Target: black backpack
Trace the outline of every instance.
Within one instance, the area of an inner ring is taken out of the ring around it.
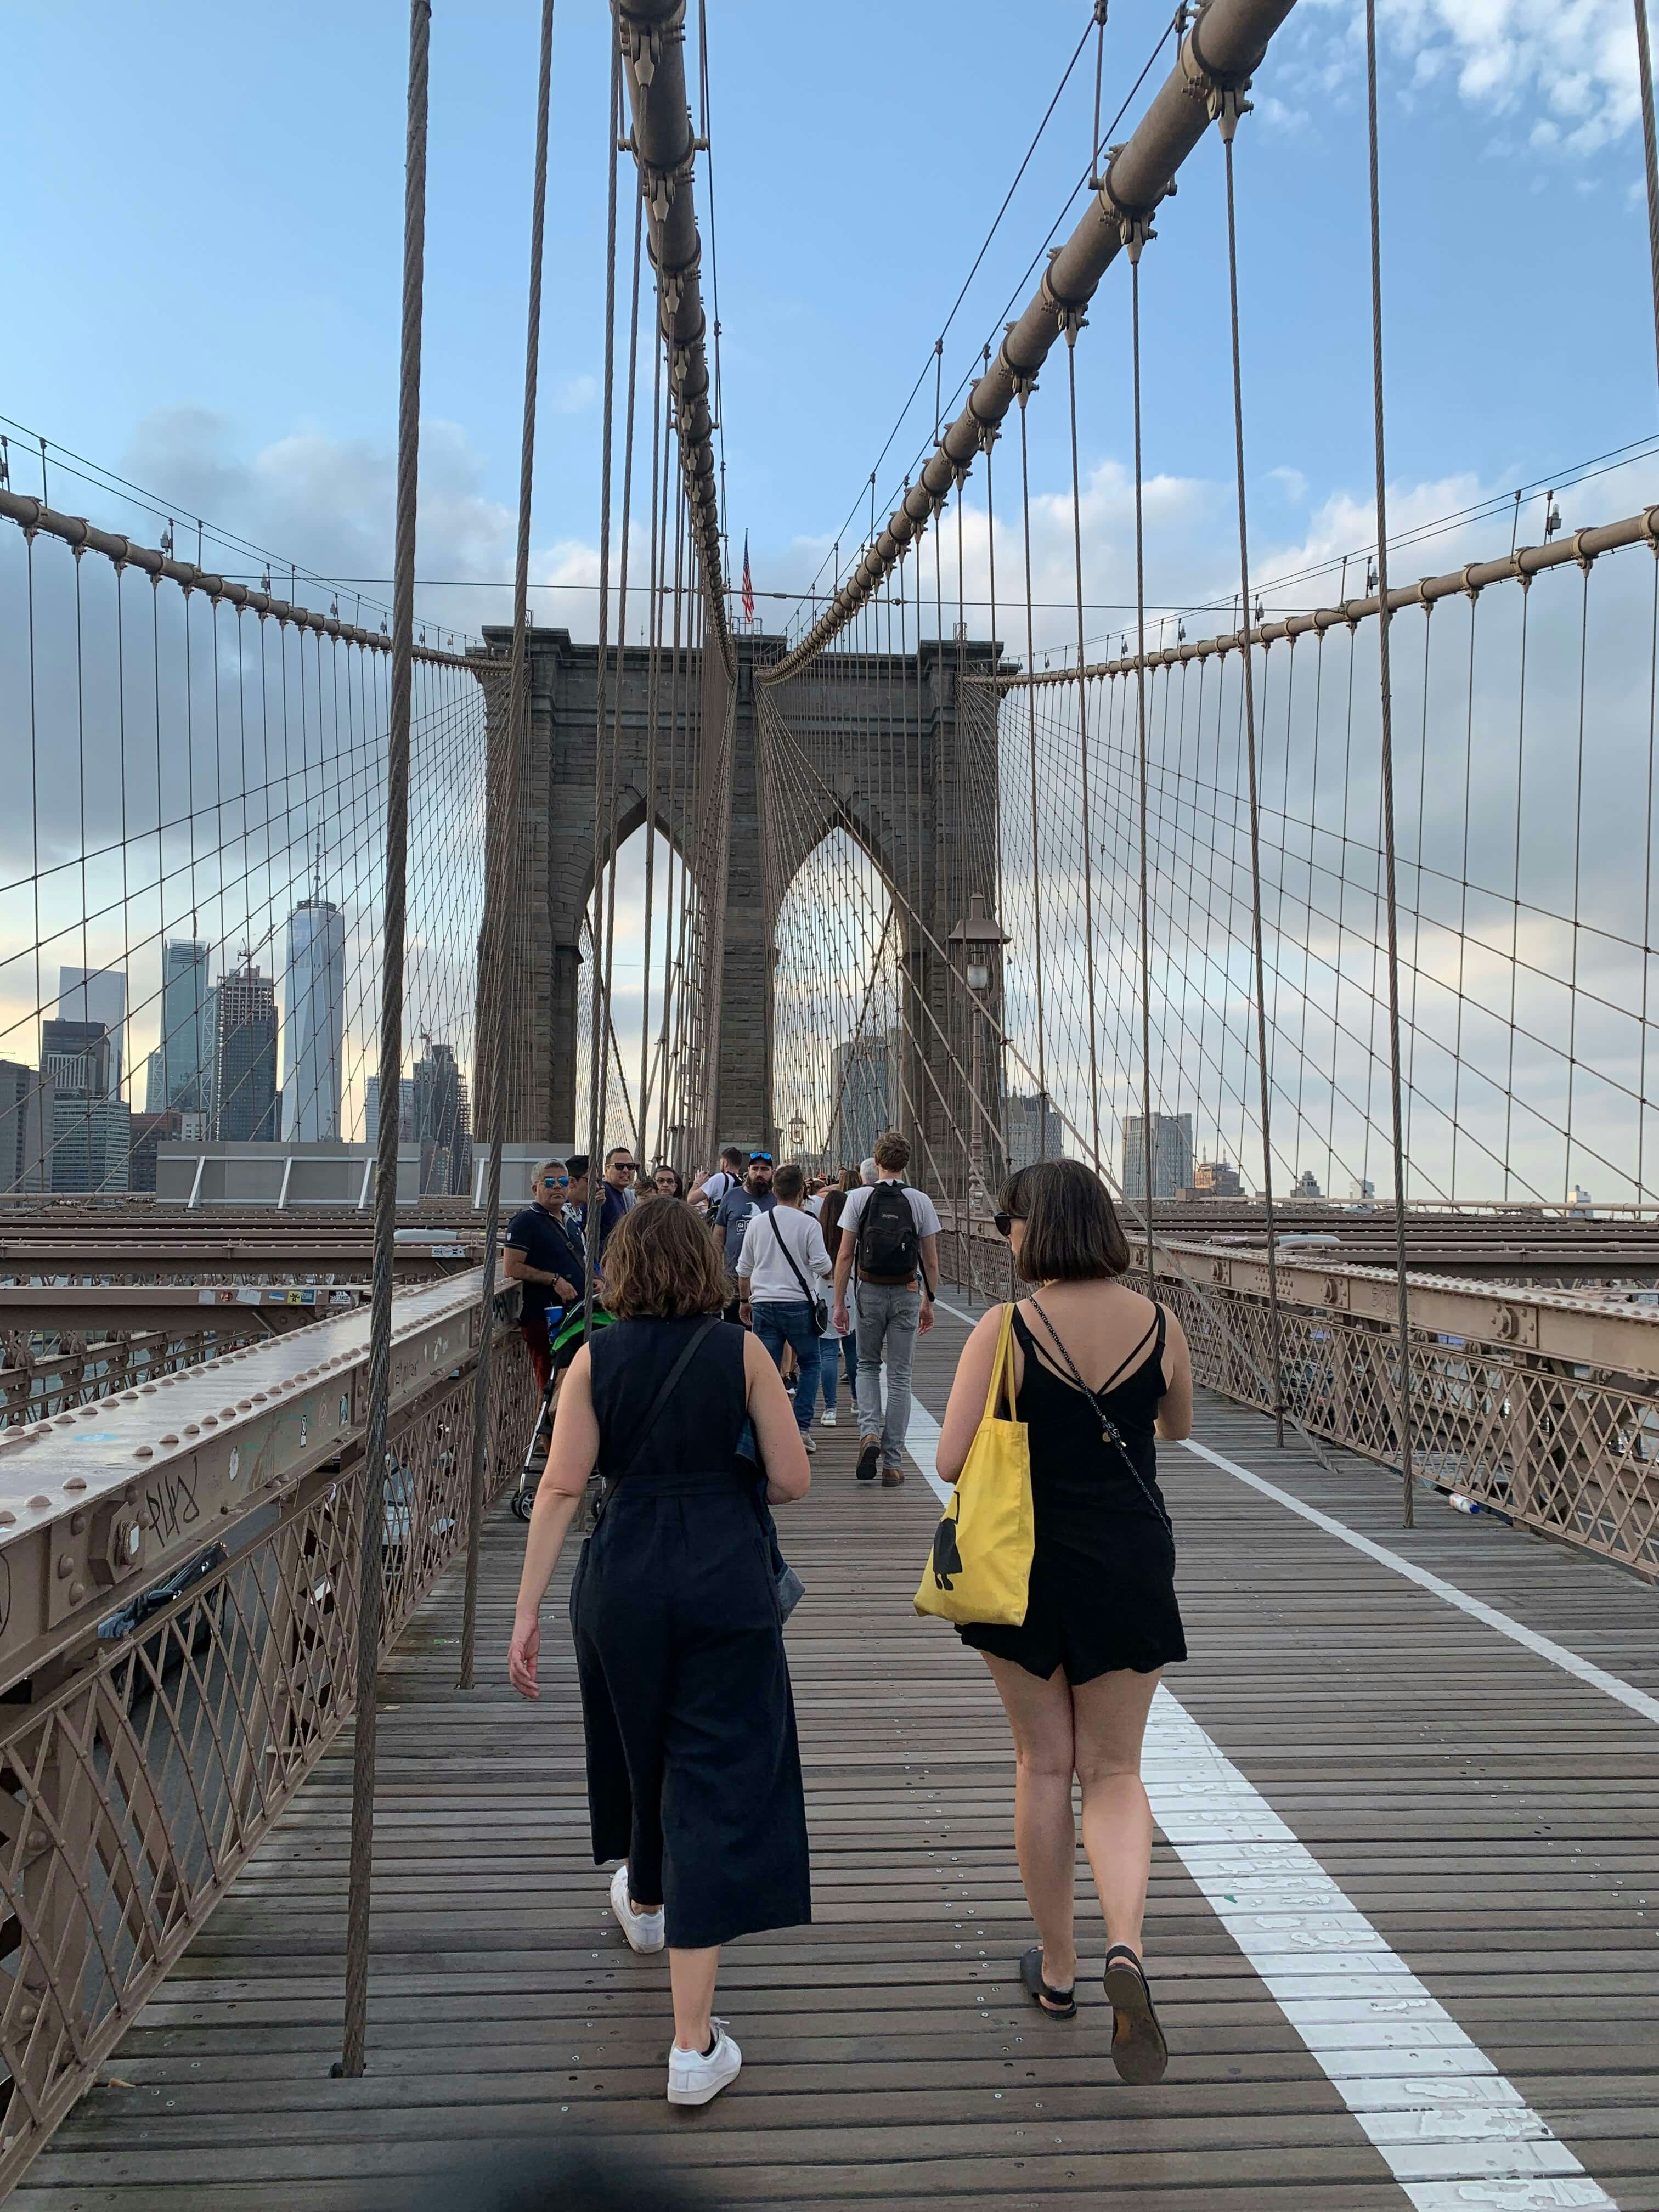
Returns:
[[[902,1184],[883,1181],[872,1188],[859,1219],[855,1250],[857,1270],[860,1279],[879,1284],[907,1285],[915,1280],[920,1261],[920,1237],[906,1190]]]

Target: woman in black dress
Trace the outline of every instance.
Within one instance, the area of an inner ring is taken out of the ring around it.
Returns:
[[[605,1497],[572,1580],[569,1604],[581,1694],[594,1861],[624,1860],[611,1885],[611,1910],[635,1952],[667,1950],[675,2023],[666,2095],[676,2105],[705,2104],[737,2075],[742,2052],[711,2013],[720,1946],[738,1936],[811,1918],[803,1789],[768,1504],[804,1497],[811,1471],[776,1366],[757,1339],[719,1319],[729,1290],[720,1241],[688,1206],[650,1202],[626,1213],[606,1245],[606,1304],[619,1318],[575,1356],[560,1396],[546,1470],[536,1493],[509,1657],[510,1680],[526,1698],[538,1695],[539,1606],[592,1469],[605,1477]],[[757,1446],[767,1474],[759,1478],[747,1452]]]
[[[1178,1320],[1123,1282],[1130,1253],[1109,1198],[1097,1178],[1079,1163],[1056,1159],[1022,1169],[1004,1187],[998,1218],[1022,1278],[1037,1288],[1014,1308],[1015,1416],[1029,1426],[1036,1544],[1023,1625],[963,1626],[963,1640],[983,1652],[1008,1716],[1017,1753],[1015,1837],[1024,1887],[1042,1941],[1022,1957],[1021,1978],[1039,2008],[1059,2019],[1075,2014],[1073,1777],[1081,1784],[1084,1844],[1099,1895],[1108,1941],[1104,1988],[1115,2011],[1113,2056],[1121,2076],[1139,2083],[1161,2079],[1168,2057],[1142,1966],[1142,1930],[1153,1825],[1139,1767],[1144,1728],[1162,1667],[1187,1656],[1173,1580],[1175,1544],[1157,1480],[1154,1435],[1177,1440],[1191,1433],[1192,1383],[1189,1352]],[[937,1449],[937,1473],[947,1482],[959,1475],[987,1402],[1001,1319],[1000,1308],[978,1322],[962,1354]]]

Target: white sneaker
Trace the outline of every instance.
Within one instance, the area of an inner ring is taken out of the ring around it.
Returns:
[[[661,1952],[665,1944],[665,1913],[660,1906],[653,1914],[635,1911],[629,1892],[629,1869],[625,1862],[614,1875],[610,1887],[611,1907],[631,1948],[639,1954]]]
[[[837,1418],[836,1412],[833,1407],[823,1412],[820,1419],[820,1425],[826,1428],[831,1428],[837,1425]]]
[[[737,2077],[742,2064],[742,2051],[727,2033],[726,2021],[717,2019],[711,2021],[715,2039],[712,2051],[683,2051],[677,2043],[671,2045],[666,2098],[672,2105],[694,2106],[708,2103]]]
[[[806,1452],[810,1455],[815,1455],[817,1448],[815,1441],[808,1431],[803,1431],[801,1434],[801,1440]]]

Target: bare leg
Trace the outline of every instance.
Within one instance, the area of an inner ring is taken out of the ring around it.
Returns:
[[[1044,1948],[1043,1979],[1056,1990],[1072,1988],[1076,1972],[1073,1902],[1076,1836],[1071,1802],[1074,1755],[1071,1689],[1061,1669],[1044,1682],[1012,1662],[986,1654],[986,1661],[1007,1712],[1017,1752],[1015,1841],[1024,1891]]]
[[[706,2051],[712,2037],[710,2017],[720,1956],[719,1947],[689,1949],[670,1946],[668,1956],[674,2015],[676,2044],[682,2051]]]
[[[1144,1910],[1150,1872],[1153,1820],[1139,1771],[1142,1738],[1159,1674],[1115,1670],[1072,1689],[1076,1770],[1083,1789],[1083,1838],[1102,1906],[1109,1945],[1125,1942],[1141,1956]]]

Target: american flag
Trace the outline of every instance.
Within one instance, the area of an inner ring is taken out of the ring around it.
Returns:
[[[742,579],[742,601],[745,620],[751,623],[754,618],[755,605],[746,532],[745,533]]]

